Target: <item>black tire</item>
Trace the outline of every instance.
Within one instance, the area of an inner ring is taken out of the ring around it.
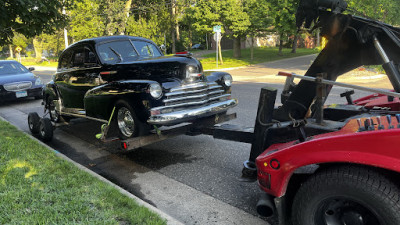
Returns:
[[[35,112],[32,112],[28,114],[28,124],[29,130],[30,130],[32,134],[38,134],[39,132],[39,125],[40,119],[39,115]]]
[[[47,142],[52,140],[53,134],[53,126],[50,119],[48,118],[42,118],[41,120],[40,118],[39,129],[39,136],[42,141]]]
[[[119,100],[116,104],[116,108],[114,118],[115,123],[118,130],[120,140],[121,139],[126,139],[139,136],[142,132],[140,129],[142,128],[141,123],[137,117],[135,112],[134,110],[129,103],[123,100]]]
[[[328,169],[319,172],[311,177],[303,183],[295,197],[292,208],[292,221],[294,225],[329,225],[333,224],[338,225],[342,224],[389,225],[400,225],[400,196],[399,188],[384,175],[371,168],[353,165],[347,165]]]

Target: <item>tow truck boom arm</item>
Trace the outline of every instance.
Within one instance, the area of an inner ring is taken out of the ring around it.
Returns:
[[[398,66],[400,59],[400,29],[380,22],[350,15],[341,14],[347,7],[347,3],[343,0],[322,0],[318,1],[312,0],[301,0],[296,16],[297,24],[300,28],[305,22],[305,27],[309,28],[313,21],[315,25],[313,29],[320,28],[322,36],[328,39],[328,43],[305,74],[307,76],[315,77],[319,74],[326,73],[327,79],[335,81],[337,77],[362,65],[382,65],[386,72],[396,92],[400,92],[400,74]],[[303,80],[298,84],[289,97],[283,104],[283,106],[274,112],[274,119],[281,121],[287,121],[290,117],[296,119],[300,119],[304,118],[316,95],[316,83]],[[327,94],[332,87],[328,86]]]

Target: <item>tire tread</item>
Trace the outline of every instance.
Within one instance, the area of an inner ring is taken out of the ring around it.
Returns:
[[[345,185],[351,186],[366,193],[370,192],[375,200],[380,200],[397,212],[400,212],[400,192],[398,187],[384,174],[379,172],[375,169],[369,167],[356,165],[344,165],[326,169],[316,173],[302,184],[297,193],[293,202],[292,217],[294,225],[304,225],[300,222],[304,220],[302,211],[307,205],[307,204],[315,194],[316,191],[320,190],[328,185],[332,185],[340,183],[347,182]],[[400,224],[400,213],[393,213],[391,218],[389,218],[388,225],[396,225]]]

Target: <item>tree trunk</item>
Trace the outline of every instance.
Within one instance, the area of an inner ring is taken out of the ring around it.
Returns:
[[[317,38],[316,43],[316,47],[320,47],[320,29],[318,29],[316,30],[317,34],[317,37],[316,40]]]
[[[42,52],[43,50],[41,42],[36,38],[34,38],[33,41],[33,43],[36,57],[35,55],[36,60],[37,59],[41,59],[42,57]]]
[[[13,49],[11,43],[9,46],[10,56],[10,58],[14,58]]]
[[[190,50],[192,45],[193,45],[192,38],[192,31],[189,27],[188,33],[189,39],[189,46],[188,44],[187,50]]]
[[[59,56],[60,46],[60,41],[61,35],[60,34],[62,33],[58,33],[57,35],[57,39],[56,52],[55,54],[57,55],[54,55],[58,57]]]
[[[175,54],[176,52],[176,36],[175,38],[176,33],[176,29],[175,22],[176,22],[175,15],[176,14],[175,9],[175,0],[171,0],[171,15],[172,29],[171,33],[172,49],[172,53]]]
[[[279,46],[279,50],[278,55],[283,55],[282,51],[283,49],[283,35],[280,35]]]
[[[241,56],[241,42],[240,37],[235,37],[233,41],[233,49],[234,53],[233,57],[236,58],[240,58]]]
[[[251,36],[251,50],[250,48],[251,52],[251,61],[253,61],[254,57],[254,36]]]
[[[298,45],[297,41],[298,43],[299,34],[296,34],[293,41],[292,49],[291,53],[296,53],[297,49],[297,43]]]
[[[218,44],[217,48],[218,46],[219,56],[219,61],[222,66],[223,64],[223,59],[222,54],[220,41],[219,40]]]
[[[175,21],[175,25],[176,35],[176,40],[179,41],[180,41],[180,34],[179,25],[177,21]]]
[[[127,16],[123,19],[125,20],[122,22],[122,27],[120,33],[122,35],[124,35],[126,31],[126,25],[129,17],[129,13],[131,8],[132,2],[132,0],[127,0],[125,4],[124,10],[124,14]]]

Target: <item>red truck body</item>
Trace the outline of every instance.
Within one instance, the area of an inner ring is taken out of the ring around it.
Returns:
[[[301,143],[294,141],[288,143],[276,144],[272,145],[262,154],[256,159],[256,163],[258,170],[258,181],[261,188],[266,192],[279,198],[285,194],[289,181],[294,172],[298,169],[305,166],[316,164],[320,165],[332,163],[348,163],[372,166],[394,171],[400,173],[400,129],[397,129],[398,122],[391,123],[396,129],[387,129],[389,125],[386,121],[381,122],[385,129],[371,131],[357,132],[359,128],[356,120],[352,119],[340,130],[335,132],[318,135],[311,137],[309,141]],[[392,121],[396,121],[394,117]]]

